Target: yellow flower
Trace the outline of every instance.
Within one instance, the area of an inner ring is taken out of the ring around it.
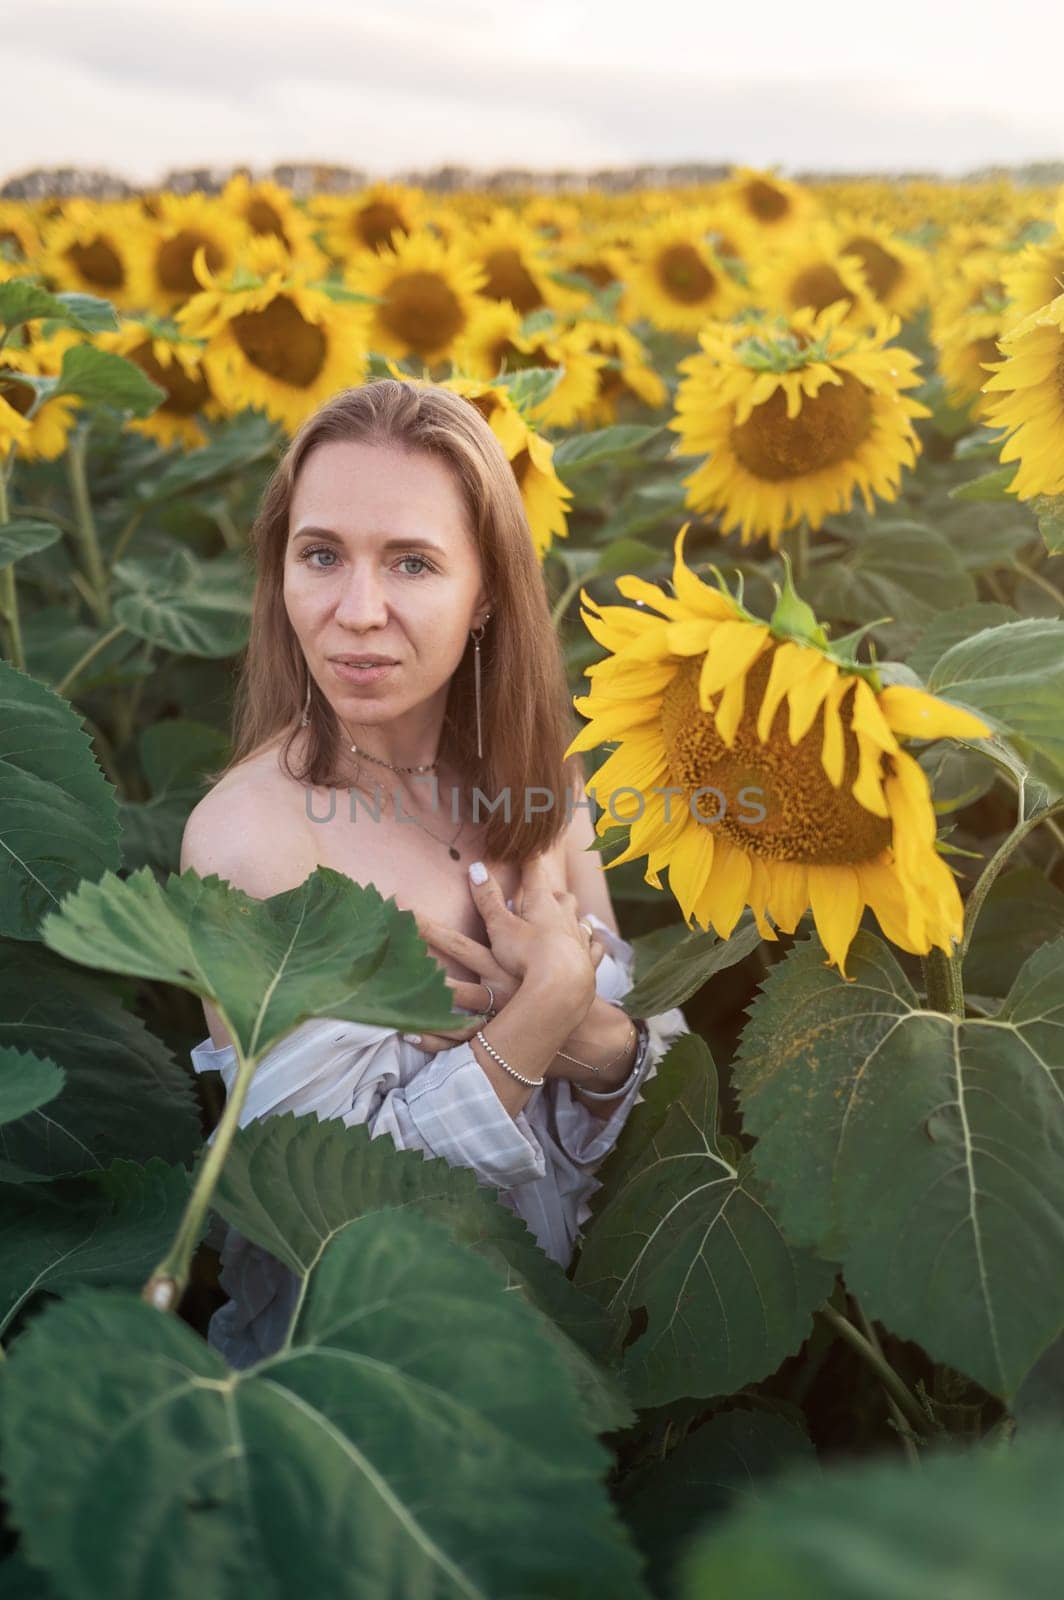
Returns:
[[[369,306],[368,337],[371,349],[397,360],[412,356],[431,366],[448,358],[457,340],[466,332],[478,307],[476,296],[484,274],[457,249],[425,233],[396,238],[393,247],[376,255],[367,254],[352,261],[345,279],[352,290],[377,297],[379,303]]]
[[[181,337],[175,325],[160,325],[149,319],[145,321],[128,321],[119,331],[97,335],[97,343],[135,363],[151,381],[166,391],[166,398],[149,417],[129,419],[127,427],[156,439],[165,449],[178,444],[187,450],[199,448],[207,443],[207,435],[200,418],[224,416],[224,410],[213,396],[203,365],[203,345],[197,340]]]
[[[16,261],[27,262],[36,258],[41,244],[38,228],[23,202],[0,200],[0,265],[4,262],[5,252],[9,252]]]
[[[646,350],[639,339],[629,330],[620,325],[588,320],[578,324],[575,334],[591,352],[604,358],[598,372],[598,388],[593,403],[583,416],[584,425],[593,428],[607,427],[617,421],[619,408],[628,400],[655,409],[663,407],[669,398],[665,382],[648,362]]]
[[[32,377],[57,377],[61,368],[63,350],[76,340],[65,334],[49,340],[34,340],[28,346],[8,342],[0,353],[0,459],[14,446],[17,457],[30,461],[56,459],[65,451],[69,433],[75,422],[80,403],[76,397],[64,395],[46,399],[31,418],[28,414],[36,399],[36,390],[29,384],[19,381],[19,373]]]
[[[584,419],[595,400],[598,384],[598,371],[605,359],[595,354],[573,332],[544,327],[543,332],[527,336],[521,333],[523,318],[514,307],[505,301],[485,306],[477,315],[464,339],[455,344],[454,366],[474,376],[490,381],[501,374],[536,368],[561,369],[562,376],[545,400],[530,410],[530,416],[538,427],[568,427]]]
[[[1042,244],[1028,244],[1002,266],[1002,282],[1011,302],[1010,310],[1017,319],[1030,315],[1064,292],[1064,200],[1057,209],[1055,235]]]
[[[1004,359],[985,383],[984,417],[989,426],[1007,429],[1007,439],[999,455],[1002,462],[1018,461],[1020,465],[1009,489],[1025,500],[1039,494],[1064,494],[1064,292],[1005,333],[999,340]]]
[[[98,203],[76,198],[62,202],[62,212],[42,226],[43,244],[34,266],[60,292],[83,292],[106,298],[119,308],[131,308],[136,304],[133,286],[135,257],[143,251],[149,226],[137,204],[130,202]]]
[[[776,549],[781,533],[804,517],[815,530],[829,513],[847,511],[858,488],[871,511],[873,493],[889,501],[897,496],[902,465],[914,466],[919,446],[912,419],[929,414],[926,407],[902,393],[919,382],[916,356],[887,342],[898,333],[898,318],[880,314],[874,327],[857,331],[845,326],[846,304],[837,304],[824,312],[798,311],[786,322],[748,318],[732,325],[709,325],[700,336],[701,351],[678,364],[682,377],[670,427],[682,436],[682,454],[709,456],[686,481],[688,506],[699,512],[721,512],[723,532],[740,529],[743,543],[767,534]]]
[[[483,383],[475,379],[457,376],[445,380],[441,386],[452,390],[462,396],[481,413],[502,445],[517,481],[537,558],[542,562],[554,539],[566,537],[568,532],[566,515],[571,492],[559,479],[553,467],[553,446],[528,425],[503,385]]]
[[[197,253],[196,273],[207,287],[177,311],[176,320],[187,338],[206,340],[201,363],[214,397],[230,414],[247,406],[260,408],[292,433],[321,404],[339,390],[362,382],[366,369],[365,308],[335,301],[295,269],[280,239],[265,235],[250,242],[240,270],[228,283],[216,282]]]
[[[230,209],[197,193],[185,197],[162,193],[153,202],[154,217],[143,234],[143,247],[136,255],[131,268],[131,299],[141,310],[168,313],[202,289],[193,269],[196,253],[202,248],[209,271],[215,275],[230,273],[246,248],[249,235],[246,225],[238,221]]]
[[[904,318],[912,316],[926,301],[930,291],[931,275],[929,259],[925,252],[899,238],[888,229],[866,221],[841,219],[837,224],[839,248],[843,255],[855,257],[861,266],[870,292],[882,307]]]
[[[792,238],[782,250],[772,255],[755,270],[751,289],[755,302],[787,315],[803,308],[819,312],[838,302],[845,303],[847,319],[852,322],[868,321],[873,301],[862,265],[854,255],[841,253],[839,238],[829,226],[821,224]]]
[[[720,199],[726,207],[734,209],[746,224],[756,230],[762,238],[769,236],[783,237],[798,224],[809,221],[817,209],[816,202],[808,189],[768,171],[738,167],[730,182],[723,186]]]
[[[232,213],[255,238],[278,240],[291,262],[314,278],[322,276],[328,268],[327,259],[315,241],[316,220],[295,202],[290,190],[267,179],[252,181],[243,173],[235,173],[224,186],[218,200],[219,207]]]
[[[624,306],[627,318],[645,318],[664,331],[694,334],[710,319],[728,317],[740,304],[741,294],[706,237],[708,223],[704,213],[674,211],[644,227],[629,251],[627,287]]]
[[[422,190],[387,182],[377,182],[353,196],[320,196],[310,203],[314,214],[324,225],[323,236],[326,248],[340,263],[366,251],[378,253],[389,247],[394,235],[405,236],[415,232],[421,223],[425,210],[425,198]]]
[[[935,816],[927,778],[901,739],[986,738],[992,731],[978,717],[914,687],[880,686],[876,672],[830,644],[788,582],[770,622],[762,623],[725,590],[705,585],[683,562],[684,527],[676,538],[672,596],[634,575],[616,579],[618,591],[639,607],[597,606],[583,593],[585,626],[610,655],[586,670],[592,689],[573,703],[590,720],[565,753],[594,749],[609,740],[617,746],[588,783],[601,806],[598,834],[620,824],[630,825],[627,847],[605,867],[646,856],[645,880],[660,890],[663,867],[687,924],[730,937],[745,905],[750,905],[762,938],[792,933],[807,908],[830,960],[846,979],[845,959],[867,905],[887,938],[911,953],[926,954],[933,945],[948,951],[963,930],[963,908],[952,873],[935,849]]]
[[[549,274],[555,269],[553,245],[508,209],[494,211],[488,220],[473,227],[460,241],[463,252],[482,272],[481,294],[488,299],[508,302],[523,315],[547,307],[562,309],[582,302],[585,297],[554,283]]]

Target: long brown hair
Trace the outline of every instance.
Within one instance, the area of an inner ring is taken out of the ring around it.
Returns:
[[[448,463],[462,494],[492,609],[481,644],[483,759],[476,752],[472,639],[450,682],[438,757],[459,771],[464,786],[482,791],[483,852],[489,859],[519,863],[548,849],[566,825],[566,793],[579,799],[584,776],[582,758],[563,754],[578,729],[543,581],[514,473],[496,436],[473,403],[444,388],[386,378],[339,392],[301,425],[266,486],[249,538],[257,572],[248,645],[234,696],[232,757],[212,783],[287,730],[281,756],[284,769],[297,782],[317,786],[348,786],[335,775],[341,725],[323,694],[313,685],[304,757],[296,768],[290,760],[306,692],[307,668],[283,600],[283,576],[292,498],[300,468],[316,445],[331,441],[358,441],[429,453]],[[553,797],[552,809],[525,817],[526,793],[532,806],[547,803],[539,789]],[[511,821],[489,805],[510,790]]]

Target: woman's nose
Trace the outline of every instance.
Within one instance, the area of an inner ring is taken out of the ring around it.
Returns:
[[[352,572],[344,585],[337,609],[337,620],[350,625],[364,627],[385,622],[387,618],[387,609],[383,587],[377,574],[370,571]]]

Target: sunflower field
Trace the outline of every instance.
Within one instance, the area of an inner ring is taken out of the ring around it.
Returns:
[[[826,1600],[1059,1594],[1064,1417],[1064,194],[997,183],[798,182],[745,168],[698,190],[440,195],[391,183],[309,199],[239,174],[218,194],[0,201],[0,1238],[0,1431],[6,1595],[81,1597],[320,1595]],[[484,415],[513,465],[568,669],[608,884],[636,961],[631,1016],[683,1006],[691,1031],[673,1043],[607,1159],[573,1266],[564,1273],[473,1174],[328,1120],[286,1114],[239,1127],[240,1102],[187,1066],[206,998],[226,1020],[245,1072],[310,1015],[428,1029],[452,1019],[441,971],[394,902],[324,869],[268,903],[178,868],[183,824],[229,751],[230,696],[251,613],[248,527],[288,436],[336,391],[385,375],[450,386]],[[238,1373],[205,1341],[224,1223],[270,1251],[301,1280],[286,1348]]]

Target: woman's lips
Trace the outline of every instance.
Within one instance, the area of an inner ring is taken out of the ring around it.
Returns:
[[[397,667],[397,662],[377,663],[367,666],[359,666],[334,660],[331,664],[339,676],[349,683],[364,684],[373,683],[383,678]]]

